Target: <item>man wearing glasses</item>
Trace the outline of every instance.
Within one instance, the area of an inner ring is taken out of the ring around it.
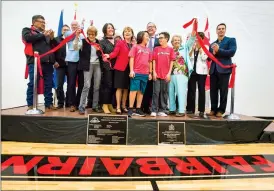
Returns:
[[[151,104],[153,89],[153,81],[151,80],[147,82],[147,84],[143,99],[142,104],[143,113],[144,112],[148,114],[151,114],[150,108],[149,108]],[[153,22],[149,22],[147,25],[147,29],[150,39],[147,45],[147,46],[150,50],[152,52],[155,47],[160,46],[159,41],[159,39],[156,34],[157,27],[156,26]]]
[[[41,15],[34,15],[32,18],[32,24],[30,28],[26,27],[22,29],[22,39],[25,45],[25,53],[28,66],[29,70],[28,72],[29,76],[29,81],[27,91],[27,98],[28,110],[33,109],[33,94],[34,72],[34,52],[37,51],[40,55],[45,53],[51,50],[51,49],[58,44],[54,38],[54,34],[53,30],[49,29],[50,30],[45,30],[45,18]],[[41,58],[41,64],[44,82],[44,92],[45,110],[46,112],[56,108],[53,107],[52,81],[53,75],[53,65],[55,62],[55,57],[53,53],[48,55]]]

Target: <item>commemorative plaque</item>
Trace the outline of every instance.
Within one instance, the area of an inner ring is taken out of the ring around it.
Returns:
[[[86,139],[87,144],[110,144],[121,145],[125,145],[127,144],[128,122],[128,116],[124,115],[102,115],[90,114],[89,116],[88,114],[87,137],[87,141]]]
[[[164,122],[158,121],[158,144],[184,144],[186,143],[185,138],[185,122]]]

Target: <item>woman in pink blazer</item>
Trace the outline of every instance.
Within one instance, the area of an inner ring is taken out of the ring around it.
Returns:
[[[118,40],[116,43],[114,50],[111,54],[107,55],[106,55],[109,59],[113,59],[116,58],[116,61],[114,67],[114,88],[116,88],[116,99],[117,105],[116,112],[117,114],[121,114],[123,112],[127,113],[128,111],[126,107],[126,103],[128,95],[129,81],[130,81],[129,76],[129,59],[128,55],[130,50],[132,46],[132,39],[134,35],[133,29],[130,27],[125,27],[123,31],[123,36],[124,40]],[[121,102],[122,100],[122,104],[121,106]]]

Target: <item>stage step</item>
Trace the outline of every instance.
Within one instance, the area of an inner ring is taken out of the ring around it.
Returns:
[[[192,119],[188,117],[169,117],[166,118],[162,117],[153,118],[149,117],[141,118],[130,118],[128,121],[128,130],[127,145],[158,145],[158,122],[167,122],[171,124],[178,122],[185,122],[185,144],[189,145],[208,144],[219,144],[242,143],[273,142],[273,131],[266,131],[266,129],[273,121],[244,116],[240,116],[241,120],[234,121],[221,119],[210,119],[208,120]],[[11,115],[2,115],[2,135],[0,139],[8,141],[37,142],[35,143],[52,143],[75,144],[86,144],[87,134],[87,117],[61,117],[39,116]],[[263,138],[265,137],[269,137],[269,139]]]

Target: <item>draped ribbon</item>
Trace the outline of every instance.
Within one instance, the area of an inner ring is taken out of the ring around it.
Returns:
[[[38,54],[34,54],[34,57],[37,58],[37,67],[40,77],[43,77],[41,63],[41,58],[55,52],[63,46],[68,42],[72,40],[75,36],[75,33],[77,32],[75,32],[73,33],[58,44],[59,45],[55,47],[49,51],[45,53],[40,55]],[[92,46],[93,46],[102,53],[103,58],[104,62],[108,62],[110,65],[111,68],[111,63],[103,56],[104,54],[102,50],[102,49],[99,44],[93,42],[89,42],[85,35],[83,30],[81,30],[81,34],[82,33],[84,37],[87,42],[88,43]],[[28,74],[28,64],[26,67],[25,73],[25,77],[27,80]]]
[[[218,60],[215,57],[206,47],[203,41],[200,36],[199,36],[197,31],[198,27],[198,26],[197,22],[192,23],[195,19],[194,17],[192,20],[183,25],[183,28],[186,28],[193,24],[193,29],[196,33],[196,36],[201,47],[207,56],[217,64],[221,67],[224,68],[232,68],[232,72],[229,84],[229,88],[234,88],[235,82],[236,70],[236,66],[235,64],[229,65],[224,65]]]
[[[83,35],[87,43],[90,44],[90,45],[95,47],[97,51],[98,49],[100,51],[102,55],[103,61],[109,63],[110,64],[110,68],[112,68],[111,62],[110,61],[105,58],[107,57],[105,57],[101,47],[98,43],[92,42],[89,41],[86,36],[83,30],[81,30],[81,32]]]

